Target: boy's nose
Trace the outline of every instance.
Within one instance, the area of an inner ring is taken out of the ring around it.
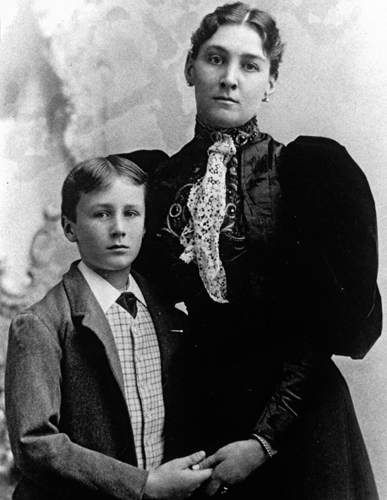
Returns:
[[[114,218],[112,226],[111,231],[112,236],[123,236],[126,234],[125,225],[123,220],[121,217],[118,217]]]

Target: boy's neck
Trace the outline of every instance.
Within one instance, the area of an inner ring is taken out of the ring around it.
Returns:
[[[130,267],[121,270],[113,271],[93,268],[88,265],[83,261],[86,266],[104,279],[110,284],[117,289],[120,290],[124,289],[128,284],[130,271]]]

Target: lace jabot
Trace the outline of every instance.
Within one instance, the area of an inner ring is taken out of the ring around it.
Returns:
[[[258,137],[260,133],[256,116],[243,125],[235,128],[213,128],[205,124],[196,117],[195,136],[200,147],[207,148],[216,142],[222,140],[225,135],[230,136],[233,140],[236,147],[244,146]]]
[[[192,186],[189,196],[187,206],[191,216],[180,237],[180,242],[186,250],[179,257],[187,264],[194,261],[198,266],[200,276],[207,291],[212,299],[220,303],[227,303],[227,283],[225,270],[220,258],[219,245],[219,238],[221,229],[226,213],[226,181],[227,165],[236,153],[236,148],[232,139],[229,135],[224,135],[222,139],[211,146],[208,151],[208,157],[207,170],[205,176]]]

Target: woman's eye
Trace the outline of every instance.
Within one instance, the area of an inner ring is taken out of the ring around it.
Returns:
[[[253,63],[248,62],[244,64],[244,68],[248,71],[251,72],[256,71],[260,71],[259,67],[254,63]]]
[[[214,55],[209,57],[210,62],[212,62],[214,64],[222,64],[223,60],[222,57],[221,57],[217,55]]]

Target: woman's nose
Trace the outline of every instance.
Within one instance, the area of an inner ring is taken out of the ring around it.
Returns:
[[[234,90],[238,87],[238,80],[237,69],[233,66],[235,65],[229,65],[225,67],[225,69],[224,73],[222,76],[220,82],[221,87],[224,88],[230,88]]]

